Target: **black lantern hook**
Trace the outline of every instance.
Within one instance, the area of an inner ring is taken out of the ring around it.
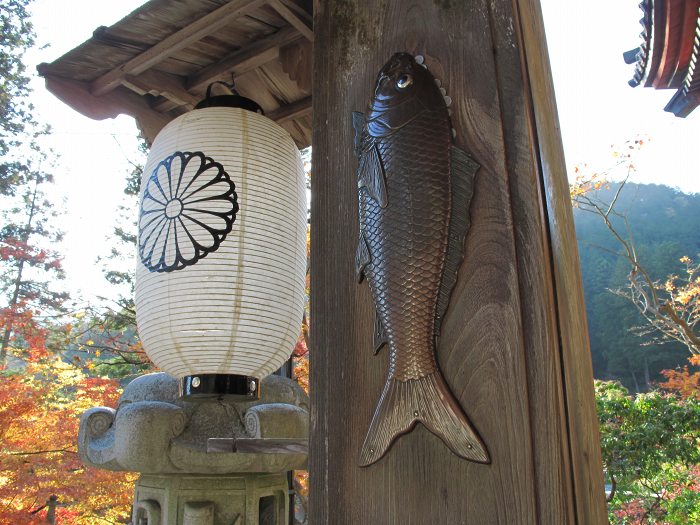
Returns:
[[[264,115],[264,111],[260,105],[254,101],[246,97],[241,96],[239,92],[236,90],[234,81],[230,83],[219,80],[209,84],[206,91],[205,99],[196,105],[194,109],[199,109],[213,107],[235,107],[240,108]],[[212,87],[216,84],[221,84],[229,89],[234,93],[231,95],[219,95],[211,96]]]
[[[233,80],[229,83],[222,80],[215,81],[209,84],[206,91],[206,97],[207,99],[211,98],[211,91],[213,86],[217,84],[221,84],[222,85],[231,91],[233,95],[241,96],[235,87],[235,82]]]

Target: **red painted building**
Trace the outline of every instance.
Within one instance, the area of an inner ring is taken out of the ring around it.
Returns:
[[[624,54],[626,63],[636,64],[634,75],[629,83],[633,88],[639,85],[661,89],[674,89],[675,93],[664,109],[680,117],[687,117],[700,103],[700,72],[697,63],[700,52],[700,0],[642,0],[640,5],[643,15],[640,21],[644,29],[641,34],[642,42],[640,46]]]

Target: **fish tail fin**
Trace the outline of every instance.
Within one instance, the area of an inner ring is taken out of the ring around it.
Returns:
[[[481,463],[490,463],[489,455],[483,443],[460,407],[440,373],[438,370],[430,375],[417,379],[402,381],[392,378],[387,382],[374,415],[360,454],[360,466],[369,466],[383,457],[395,439],[411,430],[419,421],[438,437],[457,455],[468,460]]]

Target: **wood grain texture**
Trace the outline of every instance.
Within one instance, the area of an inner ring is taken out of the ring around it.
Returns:
[[[312,29],[301,19],[285,5],[278,0],[267,0],[268,5],[272,8],[309,41],[313,42],[314,38]]]
[[[135,116],[142,129],[158,130],[157,120],[169,121],[192,108],[193,104],[202,99],[209,83],[221,79],[229,81],[247,76],[259,78],[249,83],[255,90],[248,92],[239,85],[241,95],[257,100],[266,112],[272,112],[311,95],[311,0],[286,0],[275,3],[277,11],[264,0],[151,0],[112,26],[98,28],[90,39],[50,64],[40,64],[41,74],[89,85],[90,101],[86,104],[77,103],[74,107],[88,106],[88,115],[95,113],[95,106],[104,101],[105,109],[96,111],[111,112],[126,90],[143,97],[143,104],[134,103],[134,97],[127,97],[122,112]],[[284,125],[301,149],[310,145],[310,115],[301,113],[297,118],[285,120]],[[113,91],[117,92],[116,97],[105,97]],[[145,111],[133,111],[140,106]]]
[[[179,106],[185,106],[189,109],[193,109],[194,106],[201,101],[201,98],[193,95],[185,89],[184,84],[179,77],[163,73],[158,72],[154,70],[150,70],[136,76],[127,75],[122,82],[125,87],[141,95],[150,94],[156,96],[161,96],[173,102]]]
[[[169,122],[170,118],[151,109],[146,102],[144,98],[121,86],[103,97],[95,97],[89,92],[89,83],[44,74],[46,87],[51,92],[59,99],[83,115],[96,120],[103,120],[109,118],[114,118],[120,114],[128,114],[138,119],[137,123],[147,142],[152,143],[159,131]]]
[[[563,150],[540,6],[538,0],[519,0],[519,13],[527,75],[530,84],[532,120],[531,124],[537,131],[536,153],[540,163],[540,175],[548,227],[560,343],[561,363],[566,415],[569,437],[571,467],[577,523],[586,524],[607,523],[599,434],[592,379],[593,375],[585,308],[578,253]]]
[[[152,47],[135,56],[125,63],[94,80],[91,84],[91,93],[96,96],[103,95],[118,86],[126,74],[137,74],[162,61],[167,57],[223,27],[232,19],[242,16],[258,7],[264,0],[233,0],[165,38]]]
[[[204,68],[189,77],[187,81],[187,87],[191,90],[199,90],[206,89],[207,85],[225,75],[241,75],[278,58],[280,46],[287,44],[298,38],[298,33],[292,29],[282,29],[276,33],[257,41],[243,49],[235,52]]]
[[[579,503],[581,481],[601,476],[593,448],[585,449],[592,459],[582,469],[578,457],[580,439],[591,445],[598,435],[584,437],[592,407],[592,373],[570,361],[588,352],[584,317],[565,320],[576,325],[562,328],[561,317],[582,314],[583,305],[566,305],[557,273],[570,261],[570,252],[550,246],[549,230],[562,221],[572,228],[571,211],[548,210],[547,184],[567,187],[563,168],[543,176],[541,142],[559,143],[558,129],[540,126],[542,107],[534,108],[530,88],[533,76],[525,50],[520,9],[539,9],[535,2],[500,0],[449,1],[405,0],[334,0],[315,4],[314,97],[311,258],[311,383],[310,522],[314,524],[528,524],[603,523],[595,509],[603,502],[603,491],[588,482],[589,495]],[[357,467],[359,452],[386,376],[387,353],[372,356],[373,306],[368,287],[355,284],[354,255],[358,236],[356,162],[352,152],[351,110],[365,110],[379,68],[398,50],[420,54],[450,94],[457,145],[469,152],[480,164],[471,212],[472,224],[465,246],[466,255],[443,327],[437,358],[447,382],[488,447],[493,463],[487,467],[460,460],[422,426],[398,440],[383,461],[364,469]],[[580,280],[567,276],[570,297],[581,302]],[[583,334],[566,334],[570,348],[565,352],[558,339],[566,331],[584,326]],[[530,17],[527,31],[542,27]],[[566,272],[578,275],[577,261]],[[579,505],[592,506],[593,511],[581,511]],[[573,232],[567,243],[575,246]]]

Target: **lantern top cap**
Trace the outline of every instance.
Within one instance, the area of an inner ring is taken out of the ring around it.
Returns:
[[[237,91],[233,82],[229,83],[222,81],[216,81],[209,84],[206,91],[205,99],[198,103],[194,109],[198,109],[214,107],[229,107],[240,108],[264,115],[264,112],[260,105],[251,99],[244,97]],[[219,91],[223,94],[212,95],[212,88],[219,85],[224,86]]]

